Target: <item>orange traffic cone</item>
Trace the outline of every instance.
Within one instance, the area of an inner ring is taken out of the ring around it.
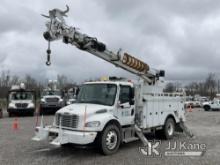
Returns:
[[[18,130],[18,119],[16,117],[13,122],[12,128],[14,129],[12,130]]]

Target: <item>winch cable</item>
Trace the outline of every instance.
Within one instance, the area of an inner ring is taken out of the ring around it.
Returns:
[[[52,40],[48,39],[48,49],[46,50],[47,56],[47,58],[46,65],[49,66],[51,65],[50,56],[51,55],[50,42]],[[51,19],[49,28],[51,32],[52,21],[52,18]]]

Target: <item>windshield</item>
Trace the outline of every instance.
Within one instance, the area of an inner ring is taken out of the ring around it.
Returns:
[[[49,91],[44,91],[42,92],[42,96],[52,95],[56,95],[61,96],[61,91],[55,90],[47,90]]]
[[[30,92],[17,92],[15,93],[11,93],[11,97],[10,95],[11,100],[32,100],[33,98],[33,94]]]
[[[78,95],[77,100],[78,103],[89,103],[105,105],[112,106],[114,103],[117,90],[117,86],[114,84],[86,84],[81,87],[81,88]]]

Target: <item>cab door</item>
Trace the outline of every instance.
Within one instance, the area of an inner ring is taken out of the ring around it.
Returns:
[[[135,114],[134,107],[134,88],[130,86],[124,85],[120,85],[120,89],[118,105],[118,116],[120,119],[122,125],[129,125],[134,124],[134,118]]]

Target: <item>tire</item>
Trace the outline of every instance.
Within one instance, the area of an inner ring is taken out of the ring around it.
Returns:
[[[205,105],[204,108],[205,111],[210,111],[211,109],[209,105]]]
[[[67,143],[65,144],[61,144],[61,147],[66,148],[68,148],[72,146],[72,144],[71,143]]]
[[[120,131],[118,127],[116,125],[112,124],[111,125],[107,125],[107,126],[104,130],[99,136],[98,140],[99,148],[102,154],[106,155],[110,155],[116,153],[120,145],[121,141]]]
[[[175,122],[173,118],[168,118],[166,121],[162,131],[164,139],[169,140],[167,139],[172,139],[174,135],[175,129]]]

